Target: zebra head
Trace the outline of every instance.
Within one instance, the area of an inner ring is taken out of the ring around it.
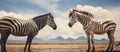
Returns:
[[[54,29],[55,31],[57,28],[57,26],[54,20],[54,18],[52,14],[50,12],[47,19],[47,25],[48,25]]]
[[[69,21],[68,26],[71,27],[77,22],[77,17],[74,17],[75,13],[74,15],[75,10],[74,9],[70,9],[69,14]]]

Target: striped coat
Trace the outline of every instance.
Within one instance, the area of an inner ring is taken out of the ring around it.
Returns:
[[[80,14],[81,12],[80,11],[75,11],[79,13],[76,13],[76,17],[78,17],[77,19],[83,25],[83,28],[85,31],[89,32],[89,31],[93,31],[95,34],[102,34],[107,32],[111,30],[115,30],[116,29],[116,23],[111,20],[96,20],[93,15],[88,13],[88,12],[85,13],[85,12],[82,12],[82,14]],[[81,16],[78,16],[81,15]],[[84,15],[83,15],[84,14]]]
[[[116,24],[116,23],[111,20],[98,20],[94,19],[94,17],[91,13],[84,11],[77,10],[73,9],[74,10],[70,10],[69,14],[69,18],[70,20],[68,25],[70,26],[68,27],[73,27],[71,26],[77,22],[77,21],[81,23],[83,26],[83,28],[87,36],[88,45],[88,49],[87,52],[90,52],[90,46],[91,48],[90,44],[92,41],[92,52],[96,51],[95,50],[94,41],[94,34],[102,34],[107,33],[109,40],[109,45],[107,49],[106,48],[106,52],[112,52],[114,45],[114,33],[117,25]]]
[[[112,22],[114,21],[108,20],[102,21],[104,20],[101,21],[93,19],[91,19],[91,22],[87,23],[89,24],[84,25],[83,29],[88,32],[91,31],[92,31],[96,34],[103,34],[111,30],[115,30],[116,26],[116,23]]]
[[[0,30],[10,30],[12,35],[19,36],[25,36],[29,34],[30,33],[36,35],[38,32],[38,28],[36,24],[32,19],[26,20],[22,20],[15,18],[6,16],[7,17],[3,17],[1,20],[0,18]]]
[[[14,35],[15,36],[27,36],[27,39],[26,44],[24,48],[24,52],[26,52],[26,48],[28,47],[28,52],[32,52],[31,51],[30,49],[32,40],[38,33],[38,31],[42,29],[45,25],[50,25],[48,26],[52,27],[55,31],[57,27],[54,21],[54,18],[51,13],[46,14],[42,15],[32,18],[33,19],[23,20],[12,17],[7,16],[0,19],[0,26],[1,40],[1,52],[7,52],[6,47],[6,42],[10,34]]]

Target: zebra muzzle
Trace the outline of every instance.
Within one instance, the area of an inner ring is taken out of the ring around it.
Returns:
[[[69,23],[68,26],[71,27],[72,27],[72,24]]]
[[[56,24],[55,27],[52,29],[56,30],[57,28]]]

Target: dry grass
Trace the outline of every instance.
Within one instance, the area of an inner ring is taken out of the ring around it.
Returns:
[[[48,50],[50,50],[49,51],[49,52],[53,52],[53,51],[50,51],[51,50],[55,50],[53,49],[58,50],[60,51],[54,51],[54,52],[66,52],[61,50],[80,50],[75,52],[86,52],[87,48],[87,44],[85,43],[72,43],[74,44],[70,43],[33,43],[31,48],[32,52],[43,52],[39,50]],[[10,52],[23,52],[23,49],[25,45],[22,43],[8,43],[7,46],[7,51]],[[107,47],[107,44],[104,43],[100,43],[95,45],[96,51],[97,52],[104,52]],[[120,46],[118,46],[114,48],[114,51],[120,52]],[[47,52],[47,51],[46,51],[46,52]]]

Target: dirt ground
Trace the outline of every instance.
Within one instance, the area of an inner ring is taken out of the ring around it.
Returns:
[[[31,48],[32,52],[86,52],[87,48],[87,44],[79,44],[81,45],[77,44],[32,44]],[[26,45],[22,44],[7,44],[7,51],[10,52],[23,52],[24,46]],[[96,46],[95,44],[96,52],[105,52],[106,48],[107,48],[107,44],[97,44]],[[118,46],[114,48],[113,52],[120,52],[120,46]],[[1,48],[1,47],[0,46],[0,48]]]

